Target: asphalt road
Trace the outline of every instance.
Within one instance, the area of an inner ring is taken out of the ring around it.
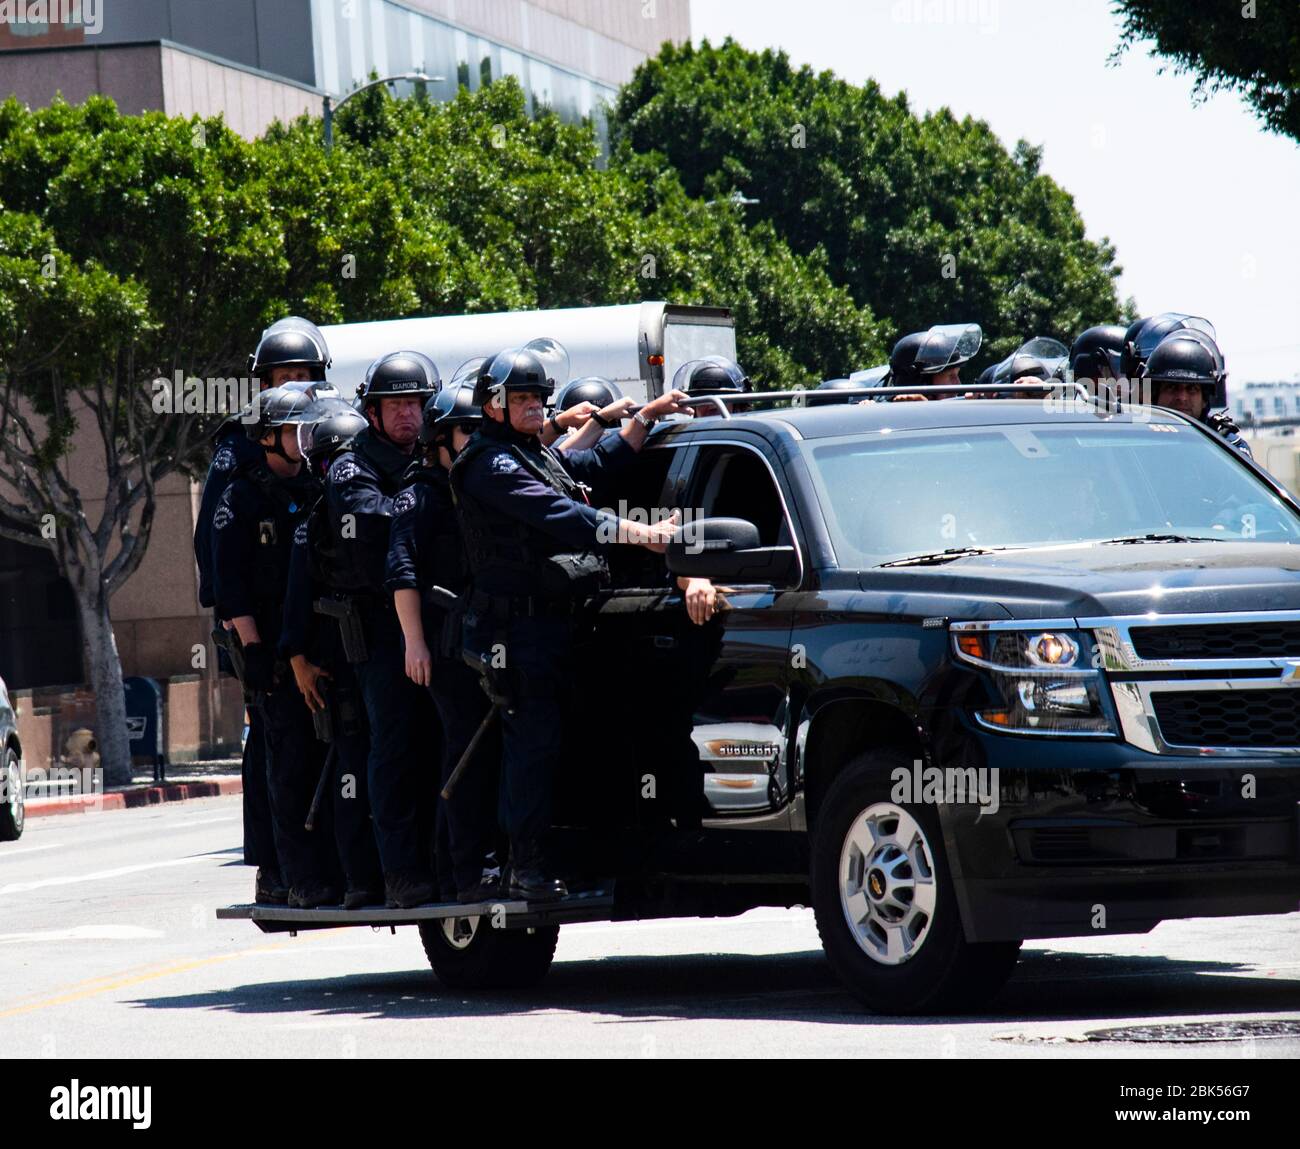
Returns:
[[[31,820],[21,842],[0,846],[0,1042],[9,1058],[161,1057],[688,1056],[1067,1058],[1299,1057],[1300,1037],[1158,1046],[1081,1040],[1091,1030],[1172,1021],[1272,1019],[1300,1022],[1300,915],[1164,923],[1149,935],[1067,940],[1026,946],[1017,973],[987,1015],[961,1018],[895,1019],[868,1016],[840,989],[821,954],[810,910],[759,910],[735,919],[565,926],[551,973],[536,991],[480,997],[442,990],[429,971],[415,930],[341,929],[289,936],[260,934],[250,923],[216,921],[215,907],[251,899],[252,870],[240,865],[240,799],[218,798],[147,809]]]

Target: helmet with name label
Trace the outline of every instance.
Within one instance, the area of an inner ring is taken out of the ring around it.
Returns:
[[[310,370],[312,380],[323,380],[332,361],[323,335],[314,323],[300,317],[290,315],[266,328],[253,354],[249,356],[248,367],[250,376],[266,379],[274,368],[301,367]]]
[[[395,351],[382,357],[371,364],[357,390],[357,399],[363,406],[384,398],[424,398],[435,394],[441,389],[441,381],[436,366],[428,356],[416,351]]]

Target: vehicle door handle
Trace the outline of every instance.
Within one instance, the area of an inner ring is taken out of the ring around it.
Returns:
[[[669,635],[654,635],[652,638],[653,644],[656,649],[667,650],[675,649],[678,640],[673,636]]]

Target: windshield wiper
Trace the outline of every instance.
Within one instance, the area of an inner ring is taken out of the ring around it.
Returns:
[[[1182,543],[1206,541],[1220,542],[1229,540],[1213,537],[1191,536],[1169,533],[1150,533],[1143,535],[1121,536],[1099,541],[1099,545],[1115,544],[1122,545],[1140,544],[1148,542],[1163,543]]]
[[[965,557],[1025,548],[1008,546],[994,547],[984,547],[973,546],[969,547],[950,548],[943,551],[919,554],[889,561],[879,564],[882,568],[919,565],[937,565]]]

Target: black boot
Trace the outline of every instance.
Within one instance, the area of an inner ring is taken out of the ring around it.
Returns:
[[[568,891],[563,881],[546,873],[540,850],[526,845],[512,851],[510,870],[509,895],[514,898],[532,902],[548,902],[558,900],[568,896]]]
[[[343,903],[345,909],[352,910],[370,906],[380,906],[385,904],[386,896],[383,890],[368,887],[355,887],[349,886],[346,891]]]
[[[322,881],[306,881],[299,885],[292,887],[289,893],[288,903],[291,908],[309,909],[324,906],[338,906],[341,898],[338,888]]]
[[[289,890],[281,878],[280,874],[275,871],[267,871],[257,868],[255,879],[255,903],[266,905],[287,905],[289,900]]]
[[[390,908],[410,908],[433,903],[435,893],[433,884],[426,875],[411,873],[385,874],[386,905]]]

